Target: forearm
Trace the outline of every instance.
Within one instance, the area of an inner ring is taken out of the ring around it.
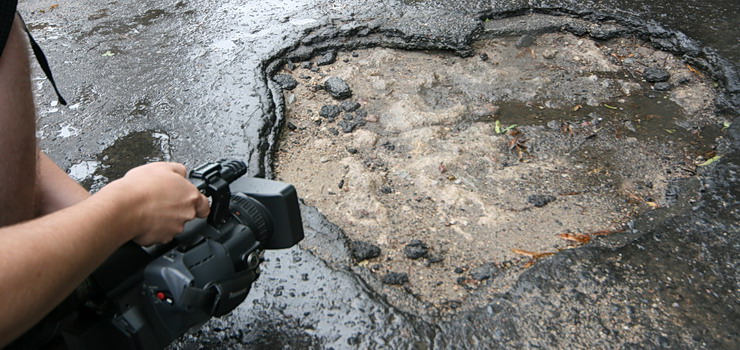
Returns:
[[[31,327],[75,289],[77,285],[123,243],[133,238],[134,232],[124,209],[132,207],[124,194],[103,192],[83,202],[40,218],[0,229],[0,294],[3,300],[0,304],[0,348]]]
[[[52,160],[43,152],[39,152],[37,177],[36,192],[36,212],[37,216],[42,216],[78,203],[90,196],[88,192],[67,174]]]

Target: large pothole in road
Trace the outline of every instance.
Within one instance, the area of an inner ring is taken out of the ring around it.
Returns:
[[[276,79],[290,88],[290,74],[299,84],[292,90],[284,90],[286,122],[275,157],[275,172],[279,179],[295,184],[306,204],[316,207],[352,239],[380,247],[380,256],[374,257],[370,248],[359,252],[356,264],[376,274],[374,285],[392,294],[393,289],[404,289],[426,304],[442,309],[479,306],[474,300],[485,301],[485,295],[503,291],[521,272],[549,254],[595,242],[603,236],[623,231],[636,216],[655,209],[669,210],[678,201],[692,200],[675,196],[677,180],[694,176],[697,166],[714,160],[713,143],[726,120],[715,114],[713,83],[674,56],[653,49],[638,40],[622,38],[599,42],[559,32],[534,37],[496,38],[475,43],[475,57],[461,58],[447,53],[373,49],[339,53],[334,64],[317,66],[316,62],[331,56],[285,66]],[[329,86],[338,78],[345,82],[353,93],[341,96],[341,86]]]

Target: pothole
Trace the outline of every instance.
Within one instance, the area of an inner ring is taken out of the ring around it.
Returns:
[[[295,185],[306,204],[317,207],[329,220],[339,226],[360,250],[356,265],[371,270],[378,279],[370,284],[389,292],[403,288],[425,304],[443,310],[481,306],[489,294],[502,292],[528,267],[551,254],[593,242],[622,231],[639,215],[655,209],[668,210],[678,201],[692,200],[677,197],[676,180],[695,176],[697,166],[715,160],[714,141],[728,120],[715,114],[713,83],[675,56],[651,48],[639,40],[626,38],[597,41],[564,33],[480,40],[473,46],[478,55],[464,59],[448,53],[374,49],[339,53],[285,66],[275,80],[288,89],[297,81],[296,88],[284,91],[286,126],[281,133],[274,164],[277,178]],[[333,98],[324,82],[340,78],[352,91],[350,98]],[[380,256],[374,257],[373,246],[380,247]]]

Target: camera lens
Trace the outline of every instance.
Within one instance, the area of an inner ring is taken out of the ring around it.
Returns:
[[[231,199],[230,208],[240,223],[250,228],[258,241],[264,245],[272,238],[273,228],[273,224],[268,211],[262,204],[252,198],[242,194],[232,194]]]

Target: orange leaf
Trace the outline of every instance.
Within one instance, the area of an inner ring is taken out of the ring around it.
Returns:
[[[591,236],[587,234],[562,233],[557,235],[558,236],[563,239],[576,242],[583,243],[585,244],[590,242],[591,238]]]
[[[587,235],[592,236],[598,236],[611,235],[609,234],[624,232],[624,229],[620,229],[622,230],[603,230],[587,233]]]
[[[700,72],[695,68],[688,64],[687,63],[687,68],[693,73],[702,78],[704,77],[702,73]]]
[[[517,254],[528,256],[534,259],[536,259],[548,256],[555,254],[555,252],[535,252],[527,251],[519,249],[512,249],[512,253],[513,252]]]

